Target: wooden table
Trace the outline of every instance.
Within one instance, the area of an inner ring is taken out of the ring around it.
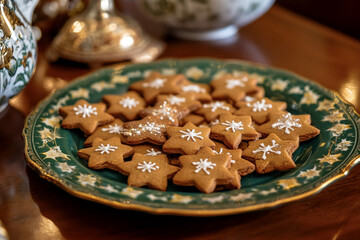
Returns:
[[[202,218],[152,215],[140,212],[113,209],[109,207],[74,197],[42,178],[26,165],[24,157],[24,143],[21,136],[25,116],[49,91],[65,82],[89,71],[85,66],[62,61],[50,65],[43,56],[43,46],[39,45],[40,55],[36,75],[20,96],[12,100],[12,106],[0,118],[0,218],[12,239],[155,239],[173,239],[178,238],[195,239],[359,239],[360,233],[360,166],[354,167],[348,176],[331,185],[315,196],[272,209],[230,216]],[[168,47],[161,57],[186,57],[203,56],[242,59],[291,70],[315,81],[326,87],[340,92],[344,98],[353,103],[359,112],[360,106],[360,42],[295,15],[275,5],[267,14],[250,25],[241,29],[236,38],[215,42],[194,42],[167,38]],[[52,77],[60,77],[66,81],[55,81]]]

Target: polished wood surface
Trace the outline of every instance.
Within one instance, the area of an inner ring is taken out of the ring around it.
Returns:
[[[51,64],[44,59],[44,49],[46,45],[41,43],[39,47],[40,55],[36,74],[23,92],[11,102],[12,106],[0,117],[0,219],[7,230],[11,239],[176,239],[180,238],[191,239],[360,239],[360,166],[355,166],[346,177],[329,186],[315,196],[271,209],[230,216],[199,218],[171,216],[159,216],[139,212],[115,209],[99,204],[77,198],[69,194],[43,179],[34,171],[26,165],[24,155],[24,144],[21,135],[25,117],[36,104],[56,87],[60,87],[72,79],[90,71],[86,66],[62,61]],[[222,58],[231,58],[257,62],[267,65],[287,69],[313,80],[330,89],[338,91],[346,100],[354,104],[357,110],[360,111],[360,42],[291,13],[279,7],[274,7],[267,14],[248,26],[240,29],[238,36],[223,41],[211,42],[193,42],[170,38],[165,39],[168,45],[161,58],[172,57],[195,57],[204,56]]]

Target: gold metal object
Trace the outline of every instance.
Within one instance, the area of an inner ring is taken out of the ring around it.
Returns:
[[[54,40],[52,45],[47,55],[50,60],[55,60],[59,57],[79,62],[83,62],[92,65],[96,65],[130,59],[134,62],[148,62],[153,60],[161,53],[165,45],[161,42],[152,38],[142,31],[141,27],[133,20],[119,14],[115,11],[113,0],[91,0],[86,10],[81,14],[70,19],[64,26]]]

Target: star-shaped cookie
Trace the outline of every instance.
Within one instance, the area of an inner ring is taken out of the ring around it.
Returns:
[[[138,93],[134,91],[130,91],[126,93],[121,95],[104,95],[102,99],[106,102],[108,106],[107,113],[108,113],[116,117],[119,117],[129,121],[134,120],[138,117],[138,115],[139,111],[143,109],[146,105],[146,103]]]
[[[121,142],[125,142],[126,140],[122,133],[124,131],[123,126],[123,121],[119,119],[115,119],[114,121],[108,124],[101,126],[97,127],[97,128],[94,132],[94,133],[87,137],[83,145],[87,147],[92,145],[93,140],[96,138],[100,138],[104,140],[106,140],[115,137],[119,137],[121,141]]]
[[[164,125],[169,126],[178,126],[179,124],[179,120],[183,118],[185,116],[189,114],[189,109],[181,107],[175,107],[166,102],[167,101],[160,103],[152,107],[147,108],[140,111],[140,116],[144,117],[150,115],[159,118]]]
[[[255,140],[259,139],[260,135],[254,128],[252,125],[252,121],[250,116],[236,116],[229,114],[221,114],[219,118],[219,123],[212,126],[211,129],[210,138],[218,140],[224,142],[229,148],[234,149],[238,149],[239,144],[243,140]]]
[[[209,127],[197,127],[191,123],[187,123],[182,127],[167,127],[167,134],[169,138],[163,146],[163,151],[167,153],[193,154],[196,154],[201,148],[206,147],[213,147],[215,146],[214,142],[209,139],[210,129]]]
[[[282,140],[275,134],[270,134],[267,138],[255,141],[249,142],[249,146],[243,151],[243,157],[255,163],[256,168],[256,172],[261,174],[268,173],[274,171],[283,171],[294,168],[296,166],[292,159],[292,153],[296,150],[298,146],[298,142],[289,140]]]
[[[178,167],[168,164],[167,156],[163,154],[155,156],[146,156],[139,153],[135,153],[131,161],[126,162],[122,163],[120,167],[121,171],[124,175],[128,175],[128,185],[136,187],[148,186],[150,188],[163,191],[166,191],[167,187],[168,181],[179,169]]]
[[[83,158],[88,160],[88,167],[94,169],[102,169],[106,168],[114,170],[119,170],[120,164],[124,162],[124,158],[131,156],[134,152],[132,147],[125,145],[121,144],[120,139],[121,138],[116,137],[105,140],[98,138],[94,139],[92,147],[81,149],[78,152],[79,157]]]
[[[172,106],[177,107],[189,109],[189,111],[193,111],[196,110],[201,107],[201,102],[196,100],[196,95],[193,93],[180,93],[182,94],[175,95],[169,94],[171,95],[161,95],[157,96],[157,104],[162,104],[160,103],[166,102]]]
[[[126,139],[126,143],[132,145],[136,145],[141,143],[148,142],[158,145],[162,145],[166,140],[165,134],[166,130],[166,126],[157,118],[152,116],[148,116],[140,120],[127,122],[124,125],[125,131],[123,134]]]
[[[235,110],[235,108],[230,104],[224,101],[212,101],[214,102],[204,103],[200,109],[196,111],[196,113],[204,116],[207,122],[210,122],[216,119],[220,114],[227,113],[233,113]]]
[[[257,83],[257,79],[246,74],[238,76],[234,76],[230,74],[225,74],[224,76],[212,81],[211,85],[214,89],[212,95],[214,99],[225,100],[229,100],[233,102],[237,102],[243,99],[246,95],[257,91],[258,89],[256,85]]]
[[[237,115],[242,115],[240,116],[246,115],[251,116],[252,120],[256,122],[258,124],[262,124],[268,120],[268,116],[270,112],[280,112],[284,110],[286,110],[287,105],[286,102],[277,101],[273,101],[267,98],[264,98],[260,99],[255,99],[252,101],[245,101],[239,102],[235,105],[241,109],[239,109],[232,114]]]
[[[157,72],[152,72],[146,79],[131,84],[129,88],[136,91],[141,93],[147,103],[151,104],[155,102],[157,95],[162,94],[176,94],[180,93],[181,89],[180,90],[180,85],[186,78],[181,74],[165,76]]]
[[[269,116],[269,121],[259,126],[256,126],[256,130],[266,136],[271,133],[275,133],[279,137],[284,140],[305,141],[310,139],[320,134],[320,130],[310,125],[311,121],[311,118],[309,114],[298,115],[294,115],[290,113],[285,113],[271,113]]]
[[[209,85],[205,84],[199,84],[191,82],[192,81],[185,80],[181,85],[181,93],[195,94],[195,99],[199,100],[201,102],[208,102],[212,100],[212,97],[209,92],[210,92],[210,88]]]
[[[240,189],[241,185],[241,176],[245,176],[255,171],[255,165],[249,161],[242,158],[242,151],[241,149],[233,150],[228,149],[225,145],[221,144],[222,143],[215,142],[216,145],[214,150],[212,151],[216,154],[229,154],[230,158],[230,166],[229,170],[233,177],[233,180],[229,183],[223,186],[226,188],[229,189]]]
[[[134,150],[134,153],[138,153],[142,154],[146,156],[154,156],[162,154],[164,154],[164,152],[162,150],[161,146],[151,144],[147,143],[143,144],[137,145],[132,146]]]
[[[105,112],[107,106],[103,103],[89,103],[85,100],[82,99],[77,101],[74,105],[61,107],[59,110],[59,113],[64,119],[61,124],[62,127],[67,129],[80,128],[85,134],[90,135],[95,131],[97,127],[111,122],[114,120],[114,117],[109,114]]]
[[[177,185],[186,186],[194,186],[202,192],[206,193],[210,193],[214,191],[217,185],[222,185],[230,183],[233,179],[233,175],[229,172],[228,167],[230,163],[230,155],[226,154],[217,154],[213,153],[212,149],[205,147],[199,151],[196,155],[184,155],[179,158],[181,169],[177,172],[173,178],[173,183]]]

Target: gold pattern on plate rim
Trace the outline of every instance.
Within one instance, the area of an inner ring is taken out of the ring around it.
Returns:
[[[33,169],[38,172],[41,177],[53,183],[67,192],[77,197],[103,204],[116,208],[122,209],[142,211],[153,214],[163,214],[187,216],[213,216],[230,215],[271,208],[314,195],[324,189],[330,184],[343,177],[347,176],[352,167],[353,167],[360,162],[360,154],[351,159],[349,163],[340,170],[340,173],[330,178],[315,188],[307,192],[268,203],[264,203],[256,205],[225,209],[207,209],[203,210],[189,209],[163,208],[158,208],[145,206],[138,204],[126,203],[122,203],[105,199],[91,194],[75,190],[62,184],[62,180],[51,175],[45,172],[46,171],[32,160],[28,153],[28,144],[26,130],[28,126],[28,121],[31,116],[35,114],[39,107],[54,95],[58,90],[55,91],[37,104],[36,108],[27,116],[22,134],[25,142],[25,154],[28,165]],[[274,68],[247,61],[232,59],[227,60],[212,58],[181,58],[179,59],[169,58],[154,61],[157,62],[161,61],[196,60],[207,59],[217,61],[222,61],[226,63],[230,63],[243,64],[258,67],[272,68],[272,69],[293,74],[296,77],[307,82],[311,81],[290,71],[279,68]],[[351,107],[354,114],[360,117],[360,114],[355,111],[354,105],[345,100],[335,91],[329,90],[343,102]],[[70,83],[67,86],[75,84],[95,72],[101,69],[98,69],[80,77],[76,78]],[[117,71],[129,64],[123,63],[103,68],[101,70],[117,68]],[[327,89],[316,82],[312,82],[314,84],[321,88]]]

